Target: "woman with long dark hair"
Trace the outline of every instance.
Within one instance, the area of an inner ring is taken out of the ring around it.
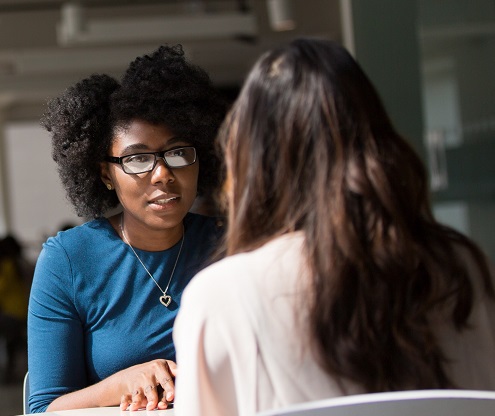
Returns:
[[[300,39],[263,55],[253,68],[219,135],[226,162],[226,178],[224,189],[228,204],[227,257],[199,273],[185,291],[182,306],[174,331],[178,363],[176,414],[252,415],[258,411],[294,403],[356,393],[441,388],[495,389],[495,312],[493,275],[481,250],[466,237],[434,220],[429,203],[427,176],[423,164],[406,140],[395,130],[373,85],[351,55],[337,43],[321,40]]]

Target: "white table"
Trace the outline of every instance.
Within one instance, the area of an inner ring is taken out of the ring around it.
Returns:
[[[40,413],[44,415],[55,416],[174,416],[174,409],[160,410],[149,411],[145,410],[133,411],[121,411],[119,407],[100,407],[96,408],[90,408],[59,411]],[[39,413],[37,414],[31,414],[34,416],[40,415]]]

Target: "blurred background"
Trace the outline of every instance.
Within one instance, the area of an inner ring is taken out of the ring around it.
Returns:
[[[437,218],[472,237],[495,262],[495,234],[492,230],[495,216],[495,0],[143,0],[0,0],[0,238],[13,235],[22,249],[23,262],[33,265],[45,239],[60,230],[84,222],[73,213],[61,188],[51,153],[49,136],[38,125],[48,99],[60,93],[71,84],[93,73],[105,73],[118,77],[135,56],[151,52],[161,44],[181,43],[190,59],[207,70],[213,81],[229,98],[234,99],[251,65],[264,50],[299,36],[313,36],[333,39],[345,45],[361,64],[377,87],[397,128],[419,152],[430,172],[431,196]],[[0,369],[8,367],[7,342],[0,337]],[[22,351],[17,359],[15,381],[26,371]],[[1,390],[2,396],[17,403],[17,396]]]

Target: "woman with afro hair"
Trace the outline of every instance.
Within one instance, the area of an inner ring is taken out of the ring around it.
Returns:
[[[214,150],[214,139],[226,110],[226,103],[213,87],[206,71],[186,61],[181,45],[161,47],[151,54],[136,58],[129,66],[120,83],[108,75],[93,75],[68,88],[61,96],[51,100],[41,122],[52,137],[52,154],[68,198],[78,215],[88,220],[84,224],[59,233],[45,242],[37,263],[30,297],[28,321],[28,361],[30,388],[29,406],[31,412],[118,405],[131,410],[165,408],[174,397],[175,353],[172,337],[172,327],[179,308],[182,292],[194,274],[206,265],[222,232],[219,219],[189,212],[197,196],[210,196],[219,181],[219,163]]]

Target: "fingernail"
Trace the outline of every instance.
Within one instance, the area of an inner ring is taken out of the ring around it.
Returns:
[[[167,400],[171,400],[173,396],[172,392],[168,392],[166,396]]]

